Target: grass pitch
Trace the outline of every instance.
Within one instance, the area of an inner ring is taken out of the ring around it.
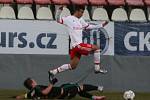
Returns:
[[[24,94],[25,92],[25,90],[3,90],[5,89],[2,90],[1,88],[0,93],[0,100],[15,100],[17,99],[13,98],[13,96],[20,95],[20,94]],[[120,92],[105,92],[101,93],[97,92],[91,92],[92,94],[97,95],[103,95],[107,97],[107,100],[124,100],[122,96],[124,94]],[[150,93],[135,93],[135,95],[136,95],[134,100],[150,100]],[[86,98],[79,97],[78,95],[74,98],[70,100],[89,100]]]

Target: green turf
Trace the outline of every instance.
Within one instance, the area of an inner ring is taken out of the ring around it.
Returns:
[[[1,88],[0,93],[0,100],[16,100],[12,97],[14,96],[25,93],[25,91],[23,90],[2,90]],[[123,94],[124,93],[112,92],[106,92],[102,93],[96,92],[92,92],[92,94],[99,95],[105,95],[107,98],[107,100],[123,100],[122,96]],[[150,100],[150,93],[136,93],[135,92],[136,96],[135,100]],[[71,100],[87,100],[87,99],[79,97],[80,96],[77,96]]]

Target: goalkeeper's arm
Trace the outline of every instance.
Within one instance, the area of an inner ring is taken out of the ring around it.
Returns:
[[[52,89],[53,85],[51,84],[50,83],[47,87],[47,88],[44,89],[40,92],[44,95],[48,95],[48,92],[49,94]]]

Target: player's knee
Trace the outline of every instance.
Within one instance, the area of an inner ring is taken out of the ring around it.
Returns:
[[[93,44],[92,50],[95,51],[100,49],[98,46],[94,45]]]
[[[73,70],[76,69],[77,65],[71,65],[71,69]]]
[[[93,52],[98,53],[100,52],[100,49],[98,49]]]
[[[76,69],[77,65],[76,63],[72,63],[70,64],[71,70],[72,70]]]

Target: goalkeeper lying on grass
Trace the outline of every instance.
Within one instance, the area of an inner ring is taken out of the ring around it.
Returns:
[[[104,96],[95,96],[91,94],[88,93],[88,91],[99,90],[97,91],[102,91],[103,89],[103,87],[101,86],[95,86],[87,84],[81,84],[83,85],[76,84],[72,84],[70,83],[64,84],[58,87],[52,85],[54,84],[58,81],[57,80],[55,77],[52,81],[48,86],[38,85],[37,84],[35,80],[30,78],[28,78],[24,81],[24,85],[28,90],[29,88],[29,92],[25,94],[17,96],[16,95],[16,99],[31,99],[35,100],[40,99],[63,99],[65,98],[70,99],[76,96],[76,94],[79,94],[79,96],[87,98],[94,100],[104,100],[107,98]]]

